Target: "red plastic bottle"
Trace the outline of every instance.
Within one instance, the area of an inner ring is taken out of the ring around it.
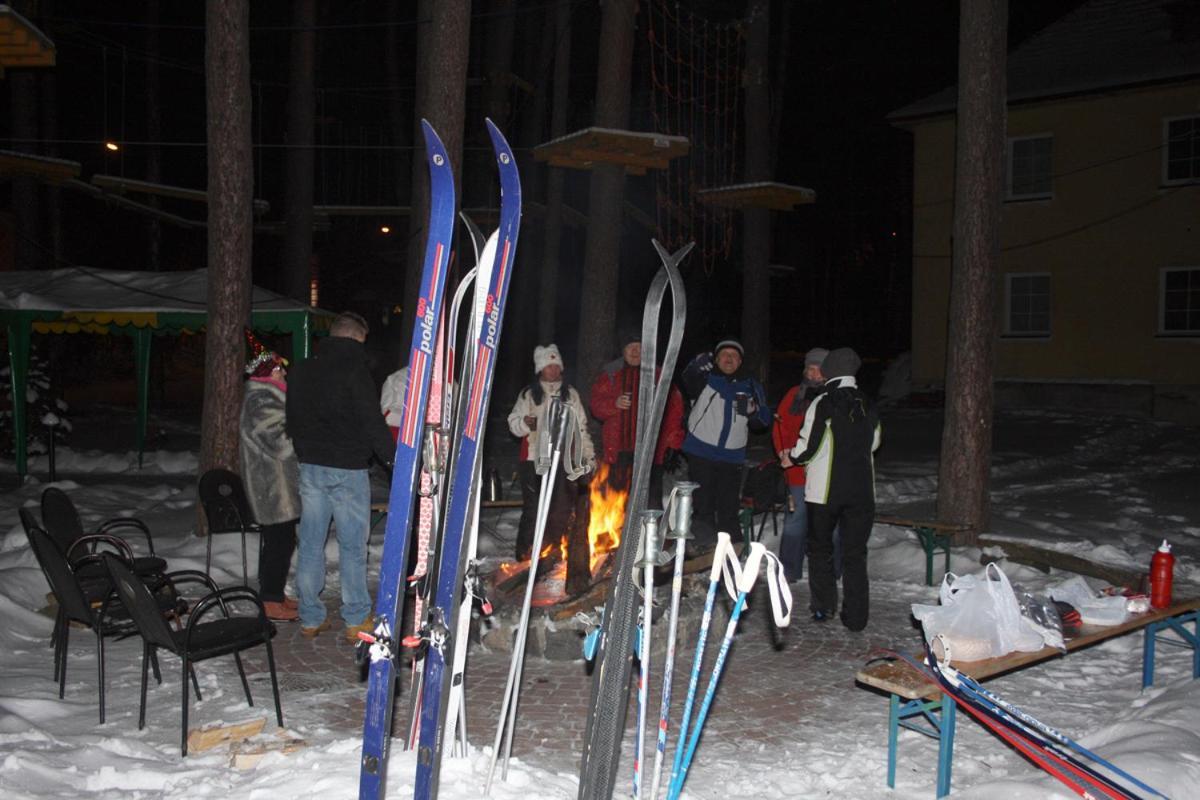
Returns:
[[[1168,542],[1164,539],[1162,545],[1157,549],[1152,558],[1150,574],[1151,606],[1155,608],[1166,608],[1171,605],[1172,593],[1174,557]]]

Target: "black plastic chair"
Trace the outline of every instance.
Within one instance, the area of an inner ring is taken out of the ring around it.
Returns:
[[[149,555],[133,556],[133,569],[140,575],[162,574],[167,569],[165,560],[155,555],[153,540],[148,527],[139,519],[122,517],[105,520],[94,532],[85,531],[78,511],[72,500],[63,490],[52,486],[44,491],[41,500],[41,508],[44,529],[51,535],[72,563],[76,563],[92,550],[91,546],[79,546],[79,539],[92,534],[119,536],[128,543],[127,534],[133,532],[144,538]],[[100,578],[107,581],[102,565],[96,560],[89,560],[80,573],[82,579]]]
[[[243,584],[249,585],[246,539],[247,533],[261,533],[261,528],[255,520],[240,476],[228,469],[214,468],[204,473],[200,478],[198,490],[199,498],[204,511],[208,527],[206,561],[206,575],[211,573],[212,535],[227,533],[241,533],[243,570]]]
[[[283,719],[271,639],[275,632],[274,626],[267,620],[261,600],[256,592],[244,585],[217,590],[200,599],[194,608],[184,630],[172,630],[158,611],[150,591],[126,565],[112,555],[104,555],[104,562],[112,578],[115,592],[131,615],[144,642],[138,730],[144,729],[148,678],[147,669],[159,647],[175,654],[182,660],[181,683],[182,689],[181,712],[181,754],[187,756],[188,712],[188,673],[199,698],[199,687],[191,668],[193,663],[220,655],[233,654],[248,703],[254,705],[240,655],[241,651],[261,644],[265,644],[278,724],[283,727]],[[229,608],[251,603],[257,612],[254,616],[229,616]],[[203,619],[214,607],[221,611],[222,617],[210,620]]]
[[[776,459],[768,459],[756,464],[744,463],[741,482],[740,503],[742,514],[749,516],[749,520],[743,522],[744,534],[748,541],[761,541],[767,521],[771,522],[773,535],[778,537],[781,523],[780,518],[787,509],[790,495],[784,471]],[[761,514],[765,514],[755,530],[752,518]]]
[[[129,636],[136,632],[130,620],[106,586],[81,583],[75,571],[58,545],[45,531],[36,526],[26,530],[34,554],[48,581],[58,606],[58,612],[52,639],[54,647],[54,678],[59,684],[59,699],[65,697],[65,680],[71,622],[83,623],[95,634],[97,646],[99,713],[100,723],[105,723],[105,669],[104,636]],[[120,540],[113,538],[109,545],[119,550],[121,545]]]

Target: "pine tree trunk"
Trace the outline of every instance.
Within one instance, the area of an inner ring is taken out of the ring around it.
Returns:
[[[206,79],[208,183],[208,294],[204,392],[200,465],[201,473],[213,467],[238,468],[238,422],[242,394],[243,328],[249,321],[251,276],[253,174],[252,163],[248,0],[208,0],[206,11]]]
[[[748,369],[766,384],[769,361],[770,302],[769,297],[769,262],[772,240],[771,210],[763,208],[745,208],[743,215],[743,275],[742,336]],[[772,171],[770,145],[771,138],[770,119],[770,95],[768,57],[770,34],[770,0],[751,0],[748,7],[745,88],[745,181],[753,182],[770,180]]]
[[[442,139],[453,167],[457,187],[461,187],[461,172],[471,8],[471,0],[421,0],[418,10],[419,36],[416,88],[416,110],[409,225],[409,234],[402,320],[397,336],[407,337],[411,329],[424,258],[429,208],[429,175],[420,120],[426,117]]]
[[[28,270],[41,268],[44,262],[39,246],[40,242],[39,186],[33,177],[15,176],[11,179],[12,205],[15,230],[14,255],[15,269]],[[11,69],[4,75],[11,92],[10,117],[9,127],[14,141],[14,149],[19,152],[36,153],[38,149],[34,143],[38,138],[37,105],[37,76],[35,71],[28,69]]]
[[[556,312],[558,300],[558,274],[562,268],[561,245],[565,174],[562,168],[547,167],[547,190],[539,306],[541,310],[538,319],[538,337],[540,342],[552,342],[556,334]],[[550,140],[566,135],[571,51],[571,5],[561,4],[556,7],[554,26],[546,25],[546,36],[555,36],[557,43],[554,56],[553,86]]]
[[[306,302],[310,295],[313,231],[314,165],[316,44],[316,0],[295,0],[292,9],[292,30],[290,34],[290,56],[287,107],[287,142],[285,174],[285,228],[282,279],[282,293],[295,300]]]
[[[587,233],[581,293],[582,299],[575,385],[581,388],[589,386],[592,378],[615,350],[616,305],[619,277],[625,172],[623,166],[603,164],[594,167],[590,178]],[[637,0],[609,0],[602,6],[595,123],[598,127],[626,129],[629,123],[633,46],[636,26]]]
[[[938,519],[969,524],[976,535],[990,523],[990,469],[993,422],[993,380],[996,327],[994,296],[999,257],[1001,197],[1006,126],[1006,62],[1007,0],[961,0],[952,268],[945,389],[946,403],[939,474]]]

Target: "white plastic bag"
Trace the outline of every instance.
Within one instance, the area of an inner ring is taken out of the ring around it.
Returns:
[[[960,576],[949,573],[944,577],[940,592],[940,606],[913,604],[912,614],[922,623],[926,640],[932,644],[938,636],[939,642],[949,647],[951,660],[955,662],[973,661],[1000,656],[1015,651],[1027,652],[1039,650],[1044,646],[1043,637],[1030,627],[1020,611],[1019,603],[1007,577],[997,564],[991,562],[980,574]]]
[[[1118,625],[1126,621],[1128,615],[1127,598],[1119,595],[1098,595],[1083,577],[1076,575],[1049,589],[1048,594],[1055,600],[1068,603],[1077,609],[1084,624],[1104,626]]]

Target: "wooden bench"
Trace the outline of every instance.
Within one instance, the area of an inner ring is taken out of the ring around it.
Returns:
[[[894,788],[899,727],[903,727],[938,740],[937,797],[946,796],[950,790],[956,703],[905,661],[873,662],[857,672],[855,678],[858,683],[889,693],[887,785]],[[1156,642],[1193,649],[1193,679],[1200,678],[1200,597],[1177,602],[1168,608],[1136,615],[1120,625],[1108,626],[1083,625],[1080,635],[1066,642],[1069,653],[1144,627],[1142,689],[1153,685]],[[954,663],[955,668],[979,681],[1010,672],[1063,655],[1062,651],[1051,646],[1035,652],[1015,653],[982,661]],[[1183,641],[1159,637],[1168,630],[1176,632]],[[1192,630],[1184,628],[1190,622]]]
[[[875,516],[874,523],[894,526],[911,529],[917,536],[926,554],[926,585],[934,586],[933,565],[935,553],[942,553],[944,557],[943,575],[949,571],[950,548],[956,536],[969,530],[969,526],[964,524],[917,520],[887,516]]]

